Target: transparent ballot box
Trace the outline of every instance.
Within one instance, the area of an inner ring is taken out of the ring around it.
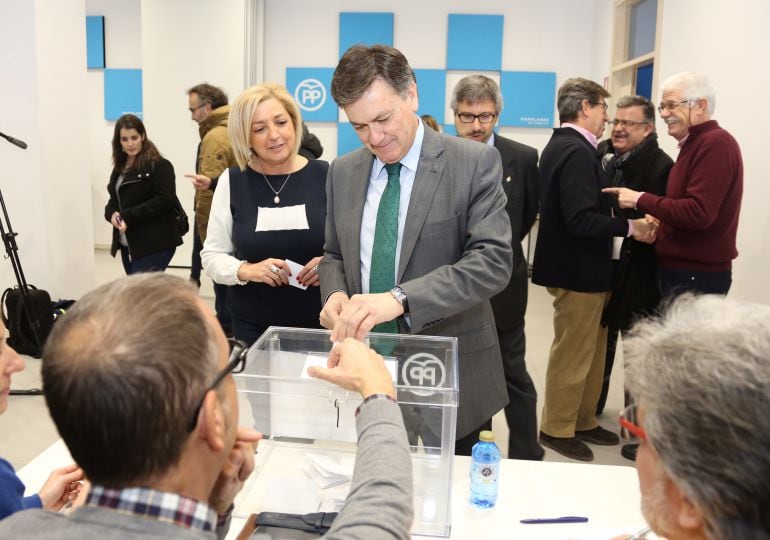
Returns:
[[[340,510],[350,487],[357,442],[354,413],[362,400],[359,394],[307,376],[307,368],[312,365],[325,365],[331,346],[329,331],[275,327],[270,327],[249,350],[245,370],[235,376],[238,393],[240,424],[260,431],[265,435],[258,448],[255,471],[236,501],[236,514],[241,518],[262,511],[301,513]],[[457,342],[455,338],[371,333],[367,339],[368,344],[383,356],[396,384],[397,399],[403,415],[409,439],[414,479],[414,513],[413,534],[448,537],[450,533],[452,472],[458,395]]]

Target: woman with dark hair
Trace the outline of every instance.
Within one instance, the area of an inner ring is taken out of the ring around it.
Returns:
[[[107,186],[109,197],[105,210],[105,219],[114,226],[111,250],[113,257],[120,250],[123,265],[127,275],[140,272],[165,270],[174,254],[176,247],[183,242],[176,221],[175,209],[177,202],[175,188],[175,176],[172,164],[161,156],[154,144],[147,137],[143,122],[135,115],[125,114],[116,121],[112,143],[112,155],[114,168]]]

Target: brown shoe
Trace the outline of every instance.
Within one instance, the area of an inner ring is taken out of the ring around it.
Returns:
[[[618,435],[598,425],[597,427],[590,430],[579,431],[575,430],[575,436],[579,439],[583,441],[598,445],[605,446],[618,445],[620,440]]]
[[[567,438],[552,437],[546,434],[541,431],[539,438],[540,444],[547,447],[568,458],[580,461],[589,462],[593,461],[594,457],[592,450],[585,444],[575,437]]]

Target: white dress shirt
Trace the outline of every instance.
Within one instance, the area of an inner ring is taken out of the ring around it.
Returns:
[[[370,179],[363,211],[360,236],[360,254],[362,293],[369,294],[369,281],[371,260],[374,240],[377,216],[380,201],[388,180],[384,162],[375,157],[370,174]],[[424,127],[422,121],[418,119],[418,126],[413,143],[406,155],[401,159],[399,212],[398,217],[398,232],[395,262],[395,276],[398,272],[403,233],[413,185],[418,164],[424,135]]]

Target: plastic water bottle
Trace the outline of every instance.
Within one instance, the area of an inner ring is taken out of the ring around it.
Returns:
[[[471,489],[470,500],[471,504],[479,508],[491,508],[495,506],[498,494],[501,453],[495,443],[495,437],[493,431],[480,431],[479,440],[473,447],[470,472],[471,482]]]

